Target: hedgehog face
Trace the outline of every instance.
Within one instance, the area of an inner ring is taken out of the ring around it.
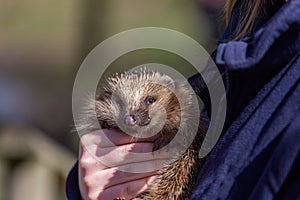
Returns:
[[[147,96],[145,100],[143,102],[142,98],[140,103],[139,103],[137,108],[135,108],[131,106],[128,109],[128,114],[124,116],[124,120],[125,124],[129,126],[133,126],[137,125],[140,126],[144,126],[149,125],[151,121],[151,117],[149,115],[149,111],[151,104],[155,103],[155,98],[151,96]]]
[[[96,102],[96,110],[98,119],[100,123],[105,125],[101,127],[116,127],[127,133],[137,137],[149,137],[162,132],[163,129],[174,129],[174,124],[177,124],[178,118],[180,121],[180,114],[178,102],[174,93],[175,89],[175,82],[169,76],[160,74],[161,73],[150,71],[134,71],[114,76],[108,80],[98,98]]]
[[[136,136],[145,136],[154,135],[159,132],[164,126],[167,117],[165,106],[163,103],[165,102],[168,95],[163,95],[161,91],[151,92],[147,92],[143,94],[145,87],[142,91],[136,91],[135,94],[128,95],[125,89],[123,93],[117,92],[112,95],[112,104],[117,108],[118,112],[115,112],[115,121],[117,122],[117,126],[123,131]],[[138,85],[137,88],[131,88],[130,93],[135,90],[139,89]],[[160,87],[160,91],[161,89],[168,90],[159,86],[154,87]],[[170,91],[167,92],[170,93]],[[161,92],[161,94],[158,93]]]
[[[115,125],[123,131],[138,136],[145,136],[154,135],[161,131],[165,125],[167,117],[167,108],[170,102],[170,97],[174,95],[171,86],[173,86],[173,81],[170,77],[156,73],[140,73],[127,75],[120,78],[115,86],[111,96],[111,109],[113,109]]]

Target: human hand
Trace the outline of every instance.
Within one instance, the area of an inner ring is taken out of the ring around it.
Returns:
[[[131,153],[142,153],[151,152],[153,147],[153,142],[149,139],[139,140],[133,141],[133,137],[113,129],[109,130],[97,131],[82,136],[80,144],[79,163],[79,184],[81,195],[84,200],[90,199],[91,200],[100,199],[109,200],[118,197],[125,197],[126,199],[130,199],[145,191],[150,184],[155,180],[157,170],[150,170],[161,168],[165,162],[171,158],[170,152],[161,152],[157,154],[150,153],[142,156],[137,156]],[[131,173],[135,171],[135,169],[140,172],[145,171],[144,173]]]

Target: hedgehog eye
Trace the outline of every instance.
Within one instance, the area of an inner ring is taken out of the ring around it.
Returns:
[[[155,101],[156,100],[152,97],[150,96],[146,98],[146,104],[149,105],[153,104]]]

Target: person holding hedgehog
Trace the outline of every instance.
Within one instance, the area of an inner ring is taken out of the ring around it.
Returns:
[[[300,0],[273,0],[269,1],[263,0],[252,1],[248,0],[228,0],[227,4],[226,13],[228,23],[227,28],[220,39],[218,48],[212,55],[219,69],[222,73],[227,93],[227,109],[226,120],[222,135],[216,145],[207,157],[197,176],[197,181],[194,186],[190,199],[300,199],[300,176],[299,172],[300,164],[300,47]],[[66,191],[68,200],[91,199],[114,199],[119,196],[123,199],[132,199],[146,191],[155,180],[157,176],[156,172],[132,174],[106,167],[92,157],[81,144],[78,162],[70,172],[66,186]],[[106,129],[103,133],[113,142],[118,145],[110,156],[118,159],[117,164],[126,165],[130,168],[141,168],[148,165],[160,166],[170,157],[163,152],[159,154],[154,154],[152,158],[128,158],[127,152],[148,152],[152,150],[154,144],[151,140],[137,141],[132,141],[132,137],[114,129]],[[105,156],[104,148],[110,148],[109,143],[99,137],[97,132],[85,136],[85,144],[97,147],[100,156]],[[192,86],[201,98],[207,94],[206,88],[198,88],[204,85],[200,75],[195,75],[188,80]]]

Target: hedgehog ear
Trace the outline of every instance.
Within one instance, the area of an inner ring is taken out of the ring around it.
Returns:
[[[166,87],[174,91],[175,89],[175,83],[173,79],[169,76],[167,75],[162,75],[161,80],[161,84]]]

